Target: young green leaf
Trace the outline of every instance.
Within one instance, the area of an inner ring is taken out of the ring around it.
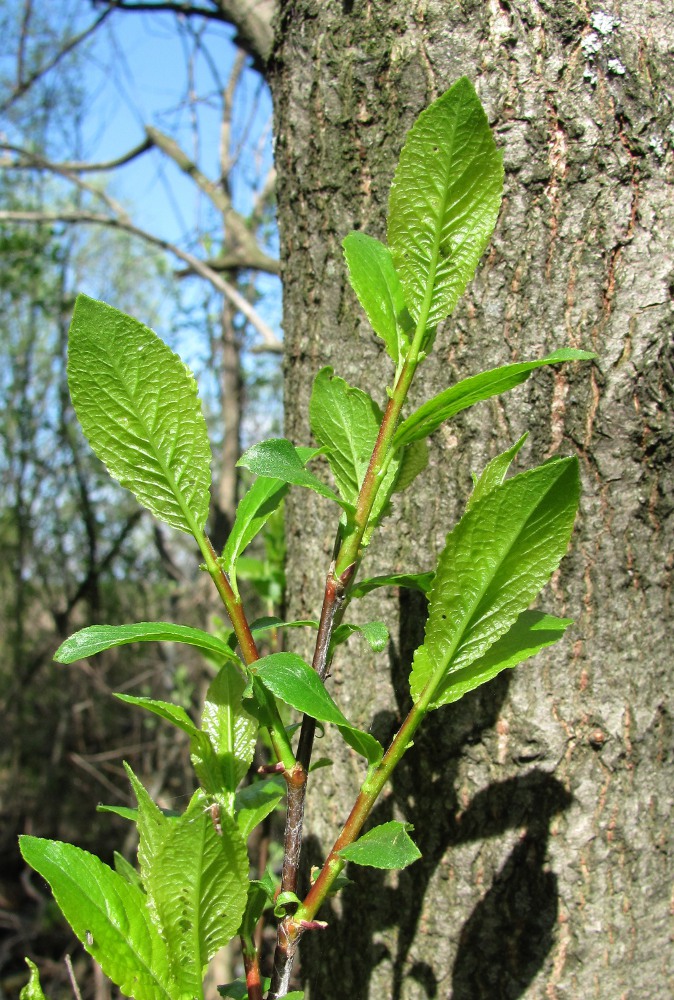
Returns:
[[[127,763],[123,764],[138,804],[136,820],[139,838],[138,850],[137,854],[141,877],[144,883],[146,879],[151,878],[156,865],[156,861],[169,830],[171,820],[167,817],[151,798],[148,792]],[[154,918],[157,914],[151,914]]]
[[[562,619],[535,611],[524,611],[507,632],[499,639],[480,657],[465,667],[450,670],[436,690],[431,708],[437,708],[458,700],[470,691],[489,681],[505,669],[514,667],[560,640],[572,621],[568,619]]]
[[[360,633],[375,652],[380,652],[387,648],[389,640],[389,632],[387,627],[383,622],[375,621],[362,624],[342,623],[334,630],[331,644],[333,648],[344,642],[354,633]]]
[[[511,463],[523,445],[528,435],[526,431],[519,440],[511,447],[491,460],[484,469],[480,477],[476,479],[474,489],[467,503],[467,510],[471,507],[480,499],[504,481]]]
[[[222,553],[222,567],[227,574],[234,589],[238,593],[236,581],[236,564],[241,554],[264,526],[273,513],[278,508],[288,491],[288,484],[277,479],[258,477],[238,504],[235,520]]]
[[[407,135],[390,192],[388,222],[388,242],[410,312],[416,321],[423,320],[425,327],[432,327],[449,315],[472,276],[494,228],[500,207],[503,183],[502,156],[497,150],[485,113],[472,85],[463,77],[421,114]]]
[[[432,705],[439,691],[451,683],[451,676],[480,659],[495,642],[505,634],[540,591],[558,565],[567,548],[577,508],[579,492],[578,461],[574,458],[553,461],[514,477],[491,491],[472,507],[448,536],[429,596],[429,611],[424,642],[415,653],[410,681],[413,700]]]
[[[396,821],[391,821],[374,828],[350,845],[339,851],[339,855],[345,860],[361,865],[383,869],[403,869],[421,857],[421,853],[406,832],[413,827],[409,824]]]
[[[552,365],[574,360],[588,360],[595,357],[593,353],[572,349],[562,349],[545,358],[536,361],[511,364],[487,371],[460,381],[428,401],[402,422],[394,436],[393,445],[397,447],[425,438],[436,430],[444,422],[466,408],[511,389],[527,380],[532,371],[546,365]]]
[[[111,813],[131,822],[136,823],[138,811],[128,807],[118,806],[99,803],[96,807],[96,812],[107,813]]]
[[[355,504],[376,442],[382,417],[381,410],[368,394],[357,388],[352,387],[343,379],[335,375],[331,367],[320,369],[314,380],[309,411],[311,428],[315,438],[324,447],[338,488],[342,497],[351,504]]]
[[[419,440],[413,442],[402,449],[402,454],[394,484],[393,492],[402,492],[407,489],[418,475],[427,468],[429,457],[429,451],[425,440]]]
[[[234,810],[237,824],[242,837],[247,840],[252,830],[268,816],[278,805],[286,793],[286,782],[281,776],[276,780],[272,777],[257,781],[237,791],[234,803]]]
[[[218,994],[227,1000],[248,1000],[248,988],[245,979],[238,979],[227,984],[221,985],[217,987]],[[262,984],[262,992],[266,993],[270,985],[270,979],[263,977]],[[286,994],[286,1000],[290,997],[293,1000],[297,995]]]
[[[48,1000],[42,990],[38,968],[30,959],[25,958],[26,963],[29,967],[30,973],[29,981],[22,989],[20,993],[19,1000]]]
[[[201,722],[203,732],[208,738],[217,759],[221,785],[219,790],[225,797],[229,812],[234,807],[234,792],[247,771],[253,758],[258,730],[257,721],[242,707],[242,696],[247,683],[231,664],[226,663],[211,683],[206,695]],[[195,761],[193,749],[193,762],[199,774],[198,765]]]
[[[145,896],[137,886],[132,885],[96,857],[72,845],[23,835],[20,839],[20,847],[24,858],[50,885],[56,901],[81,943],[125,996],[141,1000],[180,1000],[181,993],[171,975],[167,946],[149,916]]]
[[[132,696],[115,692],[114,697],[123,702],[149,711],[175,726],[193,738],[199,731],[183,707],[175,704],[140,696]]]
[[[388,353],[396,366],[403,360],[409,348],[411,332],[414,326],[406,305],[403,290],[388,247],[362,232],[352,232],[342,241],[348,268],[350,282],[376,334],[384,341]]]
[[[230,647],[223,641],[215,636],[198,629],[165,622],[142,622],[134,624],[114,626],[108,625],[95,625],[83,628],[64,641],[54,655],[54,659],[59,663],[68,664],[114,647],[134,642],[163,641],[181,642],[225,658],[238,660]]]
[[[201,535],[209,512],[211,456],[205,421],[199,404],[196,381],[180,359],[146,326],[107,305],[80,294],[77,300],[69,336],[68,359],[68,380],[74,408],[89,443],[114,478],[134,493],[138,500],[158,518],[187,533]]]
[[[200,997],[204,967],[218,949],[228,943],[240,925],[246,903],[248,880],[248,858],[245,844],[233,819],[223,812],[216,830],[203,792],[197,791],[184,815],[170,823],[157,851],[155,862],[143,878],[150,906],[157,916],[168,944],[172,972],[184,996]]]
[[[277,479],[289,484],[307,487],[320,495],[336,502],[349,512],[353,509],[351,504],[339,499],[333,491],[319,480],[315,475],[305,468],[296,448],[287,439],[277,438],[260,442],[247,450],[237,462],[237,466],[247,468],[256,475]]]
[[[274,897],[275,887],[273,879],[267,871],[266,877],[260,880],[251,880],[248,884],[248,893],[246,906],[238,935],[248,948],[253,946],[253,939],[258,922],[266,908],[274,903]]]
[[[114,867],[115,871],[131,884],[134,885],[144,892],[142,881],[139,873],[136,869],[123,855],[114,850],[113,855]]]
[[[380,743],[370,734],[357,729],[350,724],[329,694],[315,671],[298,656],[291,653],[277,653],[262,658],[255,664],[254,672],[274,695],[298,711],[308,715],[320,722],[327,722],[336,725],[345,741],[371,764],[379,763],[383,754],[383,749]]]
[[[377,588],[392,586],[401,587],[418,591],[424,594],[428,593],[434,578],[434,571],[414,574],[406,574],[402,573],[379,576],[362,580],[354,586],[350,596],[359,599]]]

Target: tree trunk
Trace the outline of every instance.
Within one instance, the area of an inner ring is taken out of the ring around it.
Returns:
[[[383,998],[665,998],[674,992],[674,966],[670,938],[671,662],[666,629],[672,558],[672,315],[674,286],[671,106],[665,90],[671,76],[674,15],[664,0],[608,2],[597,12],[570,0],[451,2],[283,0],[272,77],[276,111],[279,216],[284,266],[287,436],[309,444],[307,412],[313,374],[326,364],[382,401],[392,369],[348,287],[340,242],[353,227],[384,238],[388,190],[404,135],[421,109],[465,73],[475,83],[504,154],[507,186],[497,230],[468,291],[438,336],[436,349],[413,389],[413,404],[479,370],[573,346],[597,350],[597,365],[544,370],[506,397],[463,414],[433,436],[429,468],[404,495],[368,555],[364,573],[430,569],[471,488],[470,474],[529,429],[518,469],[553,455],[579,454],[584,496],[571,551],[540,604],[577,622],[567,641],[430,718],[376,812],[377,823],[395,816],[411,821],[424,859],[393,877],[371,869],[350,869],[354,884],[321,913],[330,929],[303,938],[303,972],[312,1000]],[[386,620],[392,636],[388,657],[369,655],[354,637],[336,659],[328,685],[348,716],[385,739],[405,712],[410,655],[423,634],[423,608],[403,591],[351,606],[352,618]],[[290,617],[317,616],[335,530],[334,509],[308,491],[295,490],[288,506]],[[363,768],[326,737],[319,748],[341,764],[312,774],[307,817],[311,860],[319,863],[349,811]]]

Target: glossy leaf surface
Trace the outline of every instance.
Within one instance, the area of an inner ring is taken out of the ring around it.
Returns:
[[[429,595],[429,610],[424,643],[415,653],[410,681],[413,700],[418,701],[423,696],[431,705],[436,699],[436,691],[445,690],[456,671],[463,671],[485,654],[490,647],[507,632],[540,591],[558,565],[567,548],[576,512],[579,493],[578,464],[576,459],[560,459],[514,477],[494,489],[472,507],[448,536]]]
[[[392,586],[410,589],[426,594],[429,590],[433,582],[434,572],[427,572],[415,574],[406,574],[402,573],[385,575],[363,579],[355,585],[352,591],[352,596],[357,598],[362,597],[374,590],[384,587]]]
[[[167,946],[149,915],[144,894],[94,856],[72,845],[28,836],[19,839],[23,857],[50,885],[55,899],[79,940],[124,995],[139,1000],[177,1000],[182,995],[171,975]]]
[[[355,503],[366,472],[377,437],[382,416],[381,410],[368,394],[357,388],[352,387],[343,379],[335,375],[331,368],[327,367],[318,372],[314,380],[310,404],[310,424],[315,438],[324,448],[338,488],[342,497],[351,504]]]
[[[183,993],[191,997],[200,996],[204,969],[210,958],[235,935],[242,918],[247,896],[248,857],[245,844],[233,819],[224,812],[220,815],[220,829],[216,831],[203,793],[198,791],[186,811],[179,819],[167,822],[161,840],[156,844],[154,862],[142,875],[152,913],[156,914],[164,936],[170,945],[169,954],[173,974]]]
[[[407,135],[390,192],[388,223],[388,242],[410,312],[416,321],[423,317],[426,327],[432,327],[449,315],[473,274],[494,228],[500,207],[503,182],[502,158],[496,147],[485,113],[471,83],[463,77],[419,116]]]
[[[247,682],[231,664],[225,664],[208,688],[202,713],[201,726],[203,733],[207,736],[217,761],[221,792],[225,794],[229,811],[233,808],[234,792],[246,773],[253,759],[259,724],[242,706],[242,697]],[[193,751],[193,761],[198,771],[195,755],[196,747]]]
[[[25,961],[29,968],[30,972],[29,981],[22,989],[18,1000],[48,1000],[42,990],[38,968],[30,959],[26,958]]]
[[[421,853],[409,836],[406,830],[411,829],[410,824],[395,821],[391,821],[374,828],[365,834],[352,844],[342,849],[339,854],[343,859],[360,865],[383,869],[403,869],[421,857]]]
[[[235,520],[222,553],[222,565],[230,580],[231,585],[236,589],[236,564],[241,554],[256,536],[281,503],[288,491],[288,484],[274,478],[258,477],[238,504]]]
[[[398,447],[423,438],[431,434],[445,421],[466,408],[511,389],[525,381],[533,371],[543,366],[575,360],[588,360],[595,357],[593,353],[572,349],[562,349],[544,359],[508,365],[487,371],[460,381],[425,403],[402,422],[394,437],[394,445]]]
[[[113,477],[134,493],[140,503],[161,520],[187,533],[202,533],[208,514],[210,498],[210,447],[195,380],[181,360],[148,327],[105,304],[81,295],[77,300],[69,335],[68,358],[68,381],[73,404],[83,430],[94,452],[104,463]]]
[[[315,671],[298,656],[291,653],[277,653],[260,659],[255,666],[255,672],[270,691],[277,697],[301,713],[306,714],[320,722],[327,722],[336,725],[345,741],[371,763],[377,763],[383,755],[383,749],[380,743],[370,734],[357,729],[350,724],[329,694]]]
[[[481,475],[476,478],[475,485],[467,504],[467,508],[471,507],[494,488],[502,484],[513,460],[520,450],[528,435],[527,431],[513,446],[491,460],[484,469]]]
[[[387,648],[389,637],[389,632],[387,627],[383,622],[375,621],[361,624],[342,623],[333,631],[332,642],[333,647],[345,642],[351,635],[359,633],[364,637],[374,652],[380,652]]]
[[[375,333],[384,341],[388,354],[397,366],[409,348],[410,331],[414,325],[406,305],[403,289],[394,266],[390,250],[377,240],[361,232],[352,232],[342,241],[348,268],[350,282],[362,306]]]
[[[180,642],[229,659],[237,659],[231,648],[223,641],[215,636],[198,629],[165,622],[142,622],[134,624],[113,626],[109,625],[95,625],[83,628],[64,641],[53,657],[59,663],[68,664],[114,647],[134,642],[163,641]]]
[[[247,468],[256,475],[280,480],[288,484],[306,487],[322,496],[335,501],[350,511],[351,505],[338,498],[334,492],[305,467],[296,449],[287,439],[277,438],[260,442],[247,450],[237,462],[238,466]]]
[[[277,779],[272,777],[257,781],[240,789],[235,796],[234,808],[236,821],[242,836],[246,840],[254,828],[266,818],[279,804],[286,794],[286,786],[285,781],[281,776]]]
[[[573,620],[559,618],[536,611],[524,611],[507,632],[487,649],[485,653],[466,667],[450,670],[436,691],[431,708],[435,708],[457,701],[467,693],[492,679],[505,669],[514,667],[560,640]]]

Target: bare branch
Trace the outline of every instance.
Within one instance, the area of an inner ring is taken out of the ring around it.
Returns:
[[[146,126],[146,133],[155,145],[176,164],[181,171],[190,177],[207,196],[222,215],[227,235],[228,252],[237,255],[242,252],[249,262],[249,266],[270,273],[278,273],[278,262],[263,252],[260,248],[245,220],[233,207],[226,191],[206,176],[173,139],[154,127]]]
[[[127,232],[178,257],[195,273],[209,281],[214,288],[222,294],[246,317],[262,338],[264,352],[283,353],[283,345],[274,332],[257,313],[253,307],[237,289],[209,267],[206,263],[172,243],[146,231],[125,220],[97,213],[75,210],[56,212],[24,211],[4,211],[0,212],[0,222],[56,223],[61,222],[75,224],[97,224]]]
[[[115,159],[101,162],[71,161],[63,161],[56,163],[46,160],[37,154],[20,147],[0,141],[0,149],[4,149],[17,154],[27,162],[0,160],[0,167],[24,166],[41,168],[71,173],[100,172],[111,171],[130,162],[145,152],[153,148],[153,141],[147,136],[142,142],[125,153]]]
[[[32,0],[25,0],[24,9],[21,26],[18,52],[17,57],[16,85],[19,89],[23,83],[25,55],[30,22],[32,15]]]
[[[274,40],[273,22],[278,6],[278,0],[216,0],[212,8],[204,7],[194,3],[167,0],[167,2],[151,2],[151,0],[109,0],[107,9],[128,12],[149,12],[166,11],[185,16],[196,16],[231,24],[238,30],[234,41],[253,58],[256,69],[263,74],[272,53]],[[100,4],[100,0],[94,0],[94,4]]]
[[[51,162],[36,154],[31,153],[19,147],[12,146],[8,144],[0,144],[3,148],[16,151],[19,155],[19,160],[7,159],[0,160],[0,167],[7,169],[43,169],[59,175],[68,180],[81,190],[87,191],[100,200],[121,219],[128,222],[128,216],[122,205],[105,191],[86,181],[63,164]]]
[[[73,36],[65,42],[61,49],[49,60],[23,80],[17,80],[17,85],[7,98],[0,106],[0,113],[4,113],[35,83],[51,70],[70,52],[96,31],[109,15],[113,8],[109,7],[86,28],[78,34]]]

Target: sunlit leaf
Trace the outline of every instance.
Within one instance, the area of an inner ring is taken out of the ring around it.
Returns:
[[[210,446],[193,376],[182,362],[148,327],[106,304],[81,295],[77,299],[68,341],[68,381],[73,404],[83,430],[95,454],[105,463],[111,475],[132,492],[156,517],[187,533],[200,534],[205,526],[210,504]]]

